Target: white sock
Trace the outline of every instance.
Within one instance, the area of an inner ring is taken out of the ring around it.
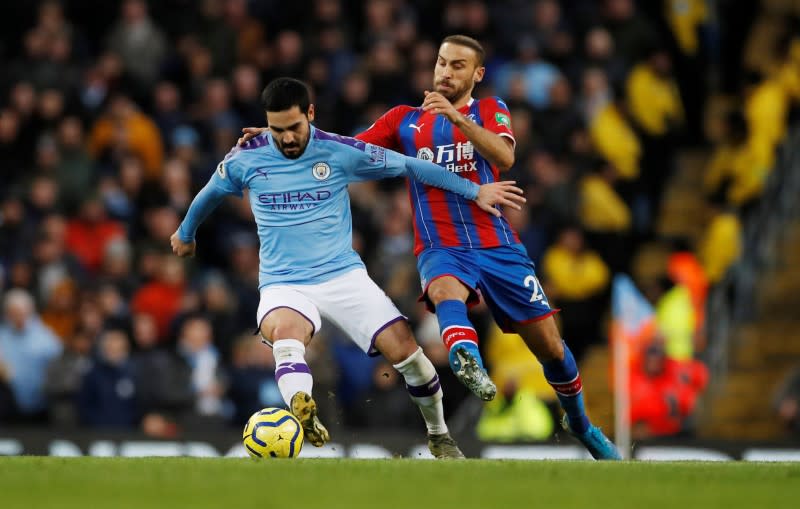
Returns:
[[[403,376],[411,398],[419,408],[426,423],[428,434],[442,434],[448,431],[444,418],[442,399],[443,395],[440,385],[438,376],[432,363],[424,354],[420,347],[406,359],[394,366]]]
[[[282,339],[273,342],[273,352],[276,363],[275,377],[280,391],[287,406],[291,407],[291,399],[297,392],[301,391],[311,395],[313,383],[313,379],[309,368],[304,358],[305,346],[301,341],[294,339]]]

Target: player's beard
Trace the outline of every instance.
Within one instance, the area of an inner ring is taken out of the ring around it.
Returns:
[[[440,86],[444,83],[440,82],[436,83],[434,89],[444,97],[452,104],[454,104],[470,93],[474,85],[455,88],[451,82],[447,82],[447,88],[443,88]]]
[[[280,151],[286,158],[291,159],[297,159],[301,157],[305,151],[308,143],[308,138],[302,142],[294,143],[290,145],[286,145],[282,144],[276,142]],[[299,149],[291,153],[287,153],[287,149],[295,149],[295,148]]]

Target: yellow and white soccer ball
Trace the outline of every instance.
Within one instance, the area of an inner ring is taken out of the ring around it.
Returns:
[[[243,443],[250,456],[256,458],[293,458],[299,454],[303,444],[304,436],[301,424],[294,415],[284,409],[274,408],[265,408],[253,414],[246,423],[243,433]]]

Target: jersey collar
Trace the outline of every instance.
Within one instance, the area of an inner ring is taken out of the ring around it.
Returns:
[[[458,109],[459,113],[460,112],[467,110],[472,107],[473,104],[475,100],[473,99],[475,98],[470,97],[468,101],[465,105]]]

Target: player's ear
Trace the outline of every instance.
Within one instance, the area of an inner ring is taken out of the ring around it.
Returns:
[[[477,83],[481,82],[484,76],[485,72],[485,67],[482,66],[475,69],[473,76],[473,81]]]
[[[315,113],[315,109],[314,104],[310,104],[309,107],[307,115],[309,122],[313,122]]]

